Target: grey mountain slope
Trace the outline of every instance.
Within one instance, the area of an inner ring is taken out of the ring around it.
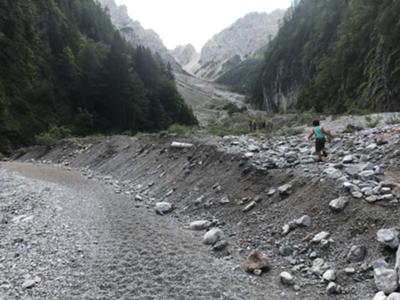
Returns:
[[[154,53],[158,53],[165,63],[170,63],[175,71],[182,71],[182,69],[173,56],[169,52],[156,32],[150,29],[145,30],[139,22],[131,19],[128,14],[127,7],[123,5],[119,6],[116,4],[114,0],[97,0],[104,8],[108,9],[112,22],[117,29],[122,33],[126,40],[136,47],[139,46],[143,46],[151,49]]]
[[[276,10],[269,14],[253,12],[248,14],[231,25],[216,35],[206,43],[201,52],[199,63],[199,67],[193,72],[199,77],[210,80],[214,80],[237,65],[259,49],[266,46],[269,42],[277,33],[279,28],[279,24],[286,12],[285,10]]]
[[[183,46],[178,46],[174,49],[170,51],[170,52],[174,58],[175,58],[185,71],[191,73],[198,68],[198,63],[200,56],[200,55],[196,50],[192,44],[188,44]]]

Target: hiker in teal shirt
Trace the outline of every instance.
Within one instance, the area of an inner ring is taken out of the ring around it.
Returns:
[[[313,126],[310,131],[310,134],[308,138],[310,139],[315,136],[315,147],[316,153],[318,157],[318,161],[322,161],[322,156],[327,156],[327,153],[325,149],[326,136],[328,137],[329,141],[333,139],[333,135],[327,130],[323,127],[320,126],[320,124],[319,120],[315,120],[314,122],[313,120]]]

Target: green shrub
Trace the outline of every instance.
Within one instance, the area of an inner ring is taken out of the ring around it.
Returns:
[[[173,134],[184,135],[189,134],[193,132],[193,128],[191,127],[186,126],[178,124],[173,124],[168,128],[168,132],[169,134]]]
[[[240,107],[234,103],[229,103],[222,108],[227,111],[229,116],[231,116],[235,113],[239,113],[243,112],[247,110],[247,107],[245,106]]]
[[[41,145],[48,146],[48,147],[54,145],[57,141],[70,136],[71,134],[71,130],[63,126],[51,126],[48,132],[43,132],[38,135],[35,136],[35,140],[37,144]]]

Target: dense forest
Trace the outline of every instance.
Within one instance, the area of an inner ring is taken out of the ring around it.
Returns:
[[[394,0],[369,1],[359,0],[303,0],[288,13],[277,36],[273,41],[265,55],[262,71],[255,85],[252,100],[255,105],[261,108],[273,111],[282,111],[290,109],[313,110],[320,112],[342,113],[362,110],[381,111],[400,110],[400,46],[398,42],[400,37],[400,1]]]
[[[166,128],[173,123],[194,124],[196,120],[177,92],[174,79],[169,67],[163,64],[160,57],[141,47],[134,49],[127,43],[113,27],[107,13],[93,0],[1,0],[0,6],[0,150],[4,151],[15,145],[30,144],[38,133],[49,131],[64,131],[82,135],[94,133],[152,131]]]

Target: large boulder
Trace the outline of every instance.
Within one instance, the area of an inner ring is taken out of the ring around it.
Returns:
[[[374,269],[374,278],[377,289],[384,292],[388,294],[392,293],[396,291],[398,287],[398,276],[395,270],[382,267]]]
[[[400,300],[400,293],[394,293],[390,294],[387,298],[387,300]]]
[[[379,292],[374,296],[373,300],[387,300],[387,298],[384,292],[381,291]]]
[[[246,272],[254,272],[254,270],[259,270],[268,271],[271,267],[271,265],[267,256],[265,253],[259,250],[252,250],[247,257],[245,261],[243,266]]]
[[[381,243],[393,249],[396,249],[399,245],[399,234],[397,230],[393,228],[389,229],[380,229],[377,233],[377,240]]]
[[[212,228],[204,235],[203,239],[203,243],[207,245],[213,245],[217,243],[219,241],[224,239],[224,235],[221,229],[217,228]]]

